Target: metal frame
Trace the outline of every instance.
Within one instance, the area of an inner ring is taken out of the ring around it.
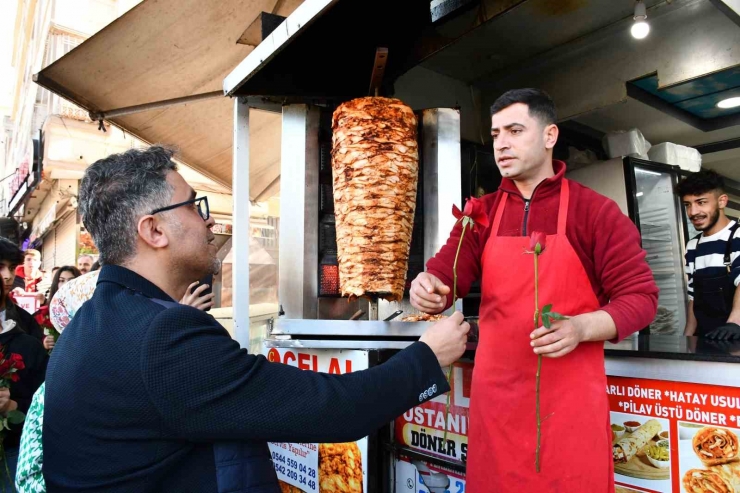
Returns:
[[[664,173],[669,173],[673,188],[677,185],[680,176],[688,176],[690,173],[677,166],[649,161],[627,156],[623,160],[628,202],[628,208],[630,216],[640,232],[641,231],[639,210],[636,192],[636,186],[635,167],[638,166],[644,169]],[[685,211],[678,200],[674,199],[674,205],[677,218],[680,218],[680,225],[678,233],[682,258],[685,254],[685,250],[688,234]],[[687,289],[686,280],[685,276],[682,276],[682,287],[685,292]],[[650,331],[649,326],[640,331],[640,334],[649,335]],[[686,311],[689,308],[684,307]],[[684,315],[687,317],[688,313]]]
[[[284,106],[283,110],[281,162],[281,200],[280,204],[281,226],[279,245],[279,298],[287,319],[316,319],[318,310],[318,282],[316,273],[318,268],[319,192],[319,111],[316,107],[302,104]]]
[[[235,338],[243,348],[248,348],[250,336],[249,301],[250,295],[249,290],[250,280],[249,271],[250,201],[242,198],[249,198],[250,145],[249,132],[249,106],[243,98],[234,98],[234,122],[233,169],[232,188],[235,199],[233,203],[233,229],[232,234],[233,254],[232,273],[234,334]]]
[[[355,338],[371,337],[396,338],[419,338],[433,323],[429,322],[365,321],[335,320],[302,320],[280,319],[275,321],[271,334],[273,336],[309,337],[323,337],[329,335],[336,338],[348,337]]]
[[[460,194],[462,185],[461,176],[460,113],[458,109],[444,108],[424,110],[422,118],[423,167],[424,255],[425,262],[434,256],[446,242],[455,224],[455,220],[451,210],[452,205],[461,206]],[[457,300],[456,308],[462,310],[462,300]]]

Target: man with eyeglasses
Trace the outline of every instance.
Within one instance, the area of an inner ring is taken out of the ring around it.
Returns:
[[[43,433],[44,460],[43,471],[48,492],[162,493],[173,492],[276,493],[280,491],[266,442],[345,442],[360,439],[414,406],[450,390],[440,366],[449,365],[463,354],[468,326],[459,312],[430,328],[421,339],[386,362],[371,369],[344,375],[329,375],[304,371],[246,353],[211,316],[191,307],[177,304],[193,280],[215,272],[219,265],[207,200],[198,197],[177,172],[171,152],[159,146],[143,150],[132,150],[100,160],[88,168],[80,186],[79,205],[86,229],[92,234],[103,264],[94,296],[82,306],[54,348],[47,373]]]

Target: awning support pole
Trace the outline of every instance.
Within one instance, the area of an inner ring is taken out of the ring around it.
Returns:
[[[99,121],[127,115],[183,104],[189,103],[221,97],[225,97],[223,91],[215,91],[204,93],[165,100],[137,105],[104,111],[98,112],[89,111],[89,116],[92,121]]]
[[[233,220],[232,243],[233,247],[232,264],[232,279],[233,293],[232,300],[235,338],[242,348],[249,348],[250,338],[250,317],[249,312],[250,296],[249,289],[250,283],[249,260],[250,219],[249,182],[250,161],[249,148],[250,144],[249,133],[249,108],[245,98],[234,98],[234,114],[233,175],[232,183],[233,197]]]

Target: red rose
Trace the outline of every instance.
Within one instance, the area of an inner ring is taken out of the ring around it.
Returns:
[[[16,362],[22,362],[23,360],[23,356],[18,353],[12,353],[10,357],[10,360]]]
[[[15,363],[14,368],[18,369],[16,370],[21,370],[25,369],[25,365],[23,361],[19,361]]]
[[[453,205],[452,213],[455,218],[459,220],[465,217],[470,217],[473,221],[473,226],[480,226],[484,228],[489,225],[488,216],[481,200],[472,197],[467,200],[463,212],[457,206]]]
[[[13,382],[18,382],[19,380],[19,375],[16,373],[11,373],[8,378]]]
[[[529,249],[536,254],[540,254],[544,251],[546,244],[546,233],[534,231],[530,236],[530,244]]]

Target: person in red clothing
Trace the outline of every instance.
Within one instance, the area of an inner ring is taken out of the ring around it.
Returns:
[[[20,288],[26,292],[38,292],[37,284],[43,280],[43,273],[40,269],[41,263],[41,253],[37,250],[29,249],[24,252],[24,263],[16,268],[16,284],[13,286]]]
[[[518,89],[503,94],[491,108],[494,155],[503,179],[498,191],[480,198],[489,219],[489,226],[468,231],[460,251],[457,269],[459,295],[466,295],[474,281],[481,280],[480,332],[473,377],[466,481],[469,493],[530,491],[610,493],[614,491],[609,417],[602,341],[617,341],[649,325],[657,311],[658,290],[640,244],[639,232],[613,201],[565,177],[565,163],[551,159],[558,135],[554,102],[544,92],[534,89]],[[427,272],[419,274],[411,286],[411,304],[424,313],[437,314],[451,305],[452,268],[462,230],[459,222],[441,251],[427,263]],[[552,310],[570,317],[553,323],[550,329],[533,328],[534,302],[534,268],[529,236],[534,232],[546,233],[545,249],[539,257],[539,308],[552,303]],[[537,438],[536,401],[536,377],[539,355],[543,356],[540,387],[542,430],[539,474],[535,469]]]

